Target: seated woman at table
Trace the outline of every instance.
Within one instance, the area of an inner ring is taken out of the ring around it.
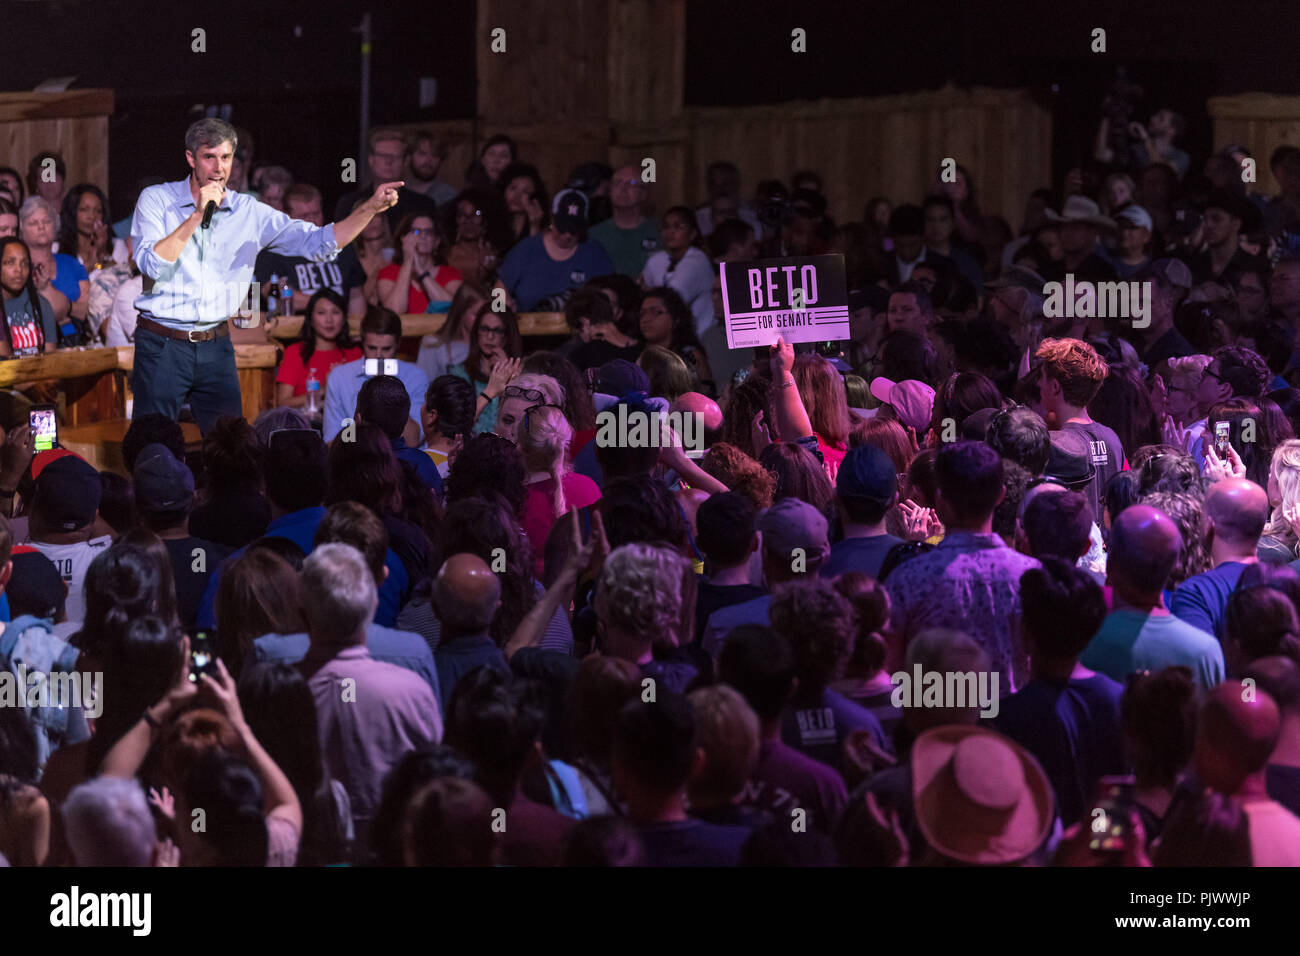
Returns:
[[[362,357],[362,350],[351,338],[346,315],[346,305],[342,297],[329,288],[322,288],[309,299],[298,340],[287,347],[276,378],[276,404],[280,406],[305,407],[309,371],[315,369],[320,385],[320,403],[323,407],[325,384],[330,371],[336,366]]]
[[[502,391],[519,372],[523,347],[516,316],[511,311],[499,312],[486,308],[479,311],[471,329],[469,352],[465,361],[449,368],[447,373],[465,379],[473,385],[478,399],[475,414],[474,434],[495,430]]]
[[[29,196],[19,210],[20,235],[28,246],[34,286],[54,307],[56,325],[65,338],[79,338],[79,328],[85,323],[89,307],[89,277],[84,267],[74,256],[53,252],[58,216],[53,206],[40,196]]]
[[[15,237],[0,238],[0,290],[3,296],[4,314],[0,329],[3,339],[0,343],[0,357],[16,357],[56,351],[58,338],[55,311],[49,300],[38,292],[32,273],[31,255],[26,243]]]
[[[399,314],[425,313],[431,302],[450,302],[462,281],[460,271],[439,262],[440,235],[432,215],[414,214],[403,218],[394,233],[396,245],[392,262],[379,271],[378,288],[381,304]]]

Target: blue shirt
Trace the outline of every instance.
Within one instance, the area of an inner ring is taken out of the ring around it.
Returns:
[[[366,629],[366,647],[372,658],[410,670],[425,680],[438,698],[441,711],[445,698],[439,696],[438,675],[432,653],[419,635],[387,627],[371,622]],[[310,636],[305,633],[287,634],[268,634],[254,640],[254,659],[258,661],[281,661],[295,665],[305,657],[310,647]]]
[[[1100,776],[1125,773],[1127,767],[1122,748],[1120,709],[1123,686],[1105,675],[1098,674],[1062,683],[1033,678],[1019,692],[1001,699],[994,727],[1027,749],[1039,762],[1052,783],[1058,799],[1059,816],[1064,821],[1079,821],[1092,794],[1094,785]]]
[[[442,478],[437,466],[425,452],[409,447],[401,435],[390,440],[396,459],[412,464],[423,483],[435,492],[440,500],[443,492]]]
[[[268,523],[264,536],[278,536],[293,541],[308,555],[313,551],[315,534],[327,511],[322,505],[282,515]],[[386,554],[385,565],[390,573],[378,592],[379,602],[374,621],[382,626],[391,627],[396,623],[396,617],[405,599],[410,584],[408,576],[399,558],[390,547]],[[210,577],[198,614],[197,628],[208,631],[218,626],[215,617],[215,600],[223,567],[242,556],[247,549],[241,548],[233,553]]]
[[[770,626],[769,610],[772,599],[772,594],[765,594],[760,597],[751,600],[721,608],[709,617],[702,640],[703,649],[717,661],[728,635],[734,628],[744,625]]]
[[[55,252],[54,257],[56,264],[57,275],[51,284],[68,298],[71,303],[77,301],[81,295],[79,283],[89,279],[87,271],[76,257]]]
[[[831,546],[830,554],[819,571],[820,577],[831,578],[847,572],[861,572],[877,580],[886,557],[895,546],[903,543],[901,539],[889,534],[847,538]]]
[[[323,416],[323,437],[327,443],[333,440],[342,429],[344,420],[354,418],[357,398],[362,387],[369,378],[365,372],[365,359],[361,358],[335,367],[330,373],[326,382]],[[412,410],[422,408],[429,383],[426,374],[414,363],[398,360],[397,376],[406,387]]]
[[[522,311],[532,311],[543,298],[563,293],[583,285],[591,278],[615,273],[615,268],[603,246],[598,242],[590,239],[580,244],[571,257],[563,261],[556,261],[547,253],[541,234],[522,240],[508,254],[499,272],[499,277]]]
[[[1231,561],[1222,564],[1207,572],[1188,578],[1177,588],[1168,609],[1181,620],[1222,640],[1226,606],[1247,565],[1240,562]]]
[[[198,227],[174,262],[167,262],[156,253],[154,246],[175,231],[196,209],[188,179],[147,187],[139,197],[131,227],[135,262],[145,278],[143,294],[135,300],[135,308],[158,323],[174,328],[215,325],[237,313],[249,293],[258,254],[264,249],[290,256],[299,256],[316,261],[334,260],[339,251],[332,223],[320,228],[271,208],[248,195],[227,188],[207,230]]]
[[[510,669],[503,652],[488,635],[461,637],[441,643],[433,656],[440,688],[440,702],[449,702],[456,684],[464,675],[483,665],[503,675],[510,675]]]
[[[1156,671],[1171,666],[1188,666],[1201,688],[1209,689],[1225,680],[1225,664],[1220,644],[1212,635],[1189,624],[1169,613],[1147,612],[1122,607],[1111,612],[1079,658],[1082,665],[1122,682],[1132,673],[1139,670]]]

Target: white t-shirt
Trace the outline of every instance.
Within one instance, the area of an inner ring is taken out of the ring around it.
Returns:
[[[714,321],[712,290],[714,267],[706,254],[696,247],[691,247],[671,271],[669,267],[671,263],[669,252],[660,250],[650,257],[642,274],[642,278],[647,289],[665,285],[678,292],[691,310],[697,336],[701,335]]]
[[[85,616],[85,603],[83,589],[86,572],[93,559],[108,548],[112,542],[111,536],[106,535],[86,541],[70,544],[52,544],[30,540],[23,542],[37,549],[53,562],[67,585],[66,613],[68,622],[82,622]]]

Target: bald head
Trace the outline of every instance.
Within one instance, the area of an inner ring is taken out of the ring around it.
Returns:
[[[1166,514],[1148,505],[1134,505],[1124,510],[1112,525],[1108,564],[1108,581],[1131,603],[1145,603],[1153,599],[1158,600],[1181,553],[1183,544],[1178,528]]]
[[[1229,478],[1214,483],[1207,492],[1204,501],[1204,513],[1214,530],[1215,537],[1229,544],[1244,547],[1253,552],[1269,517],[1270,509],[1267,493],[1258,484],[1243,478]]]
[[[1280,715],[1277,705],[1267,693],[1252,685],[1243,686],[1242,681],[1226,681],[1209,692],[1199,714],[1195,756],[1196,773],[1206,785],[1224,794],[1232,794],[1238,791],[1247,777],[1264,769],[1274,749],[1280,728]]]
[[[461,553],[450,556],[438,571],[432,586],[432,603],[442,626],[444,638],[482,634],[489,628],[500,602],[501,588],[500,581],[485,562],[477,555]]]

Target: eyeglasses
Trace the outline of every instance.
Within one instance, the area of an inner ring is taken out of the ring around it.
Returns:
[[[410,233],[418,237],[425,236],[431,236],[435,235],[435,230],[430,228],[415,228],[410,230]]]
[[[491,327],[487,326],[480,326],[479,331],[480,334],[486,334],[492,336],[505,336],[506,332],[505,328],[502,326],[495,326]]]
[[[503,397],[508,398],[522,398],[530,402],[537,403],[541,403],[545,402],[546,397],[544,393],[539,390],[522,387],[521,386],[509,385],[503,391]]]
[[[548,403],[541,403],[532,405],[525,409],[524,416],[524,432],[529,431],[529,414],[535,410],[545,408],[552,408],[557,410],[564,414],[564,409],[560,406]]]
[[[395,162],[400,161],[404,158],[404,154],[394,153],[384,153],[373,151],[371,155],[377,158]]]

